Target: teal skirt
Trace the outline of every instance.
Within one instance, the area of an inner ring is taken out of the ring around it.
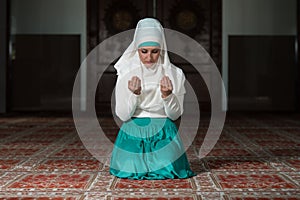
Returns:
[[[195,175],[190,168],[185,151],[176,126],[169,118],[132,118],[130,121],[124,122],[121,127],[115,142],[114,148],[112,152],[110,166],[110,173],[115,176],[120,178],[137,179],[147,179],[149,180],[164,179],[189,178]]]

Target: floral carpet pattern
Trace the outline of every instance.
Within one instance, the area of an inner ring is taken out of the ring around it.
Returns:
[[[15,200],[71,200],[94,199],[129,200],[145,200],[155,199],[160,200],[199,200],[204,199],[219,200],[291,200],[300,199],[300,115],[274,114],[233,114],[228,116],[221,136],[214,148],[205,158],[200,159],[196,156],[203,141],[209,122],[207,118],[200,121],[197,135],[187,152],[191,167],[198,175],[189,179],[176,180],[135,180],[119,179],[112,176],[108,173],[109,157],[104,156],[102,162],[94,158],[84,147],[76,131],[72,117],[59,116],[9,115],[0,116],[0,199]],[[114,141],[118,130],[112,118],[99,118],[99,122],[104,128],[105,134]]]

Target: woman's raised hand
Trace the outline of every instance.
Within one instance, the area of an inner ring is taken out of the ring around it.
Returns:
[[[141,94],[141,81],[137,76],[133,76],[131,79],[131,80],[128,81],[128,86],[129,90],[133,92],[134,94],[139,95]]]
[[[171,94],[173,89],[172,83],[168,76],[163,76],[163,77],[160,82],[160,87],[162,95],[162,98],[165,98]]]

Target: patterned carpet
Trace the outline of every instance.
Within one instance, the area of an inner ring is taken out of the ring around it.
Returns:
[[[108,174],[108,157],[103,158],[103,163],[96,160],[84,147],[77,134],[71,117],[57,116],[32,116],[20,115],[0,116],[0,199],[11,199],[26,200],[33,199],[46,200],[51,199],[56,200],[91,199],[132,200],[136,199],[145,200],[155,199],[162,200],[193,200],[197,199],[252,200],[291,200],[300,199],[300,115],[272,114],[232,114],[227,117],[225,126],[220,139],[208,156],[200,160],[196,156],[201,145],[207,129],[208,119],[201,119],[198,133],[192,146],[186,151],[192,168],[198,175],[190,179],[180,180],[144,181],[118,179]],[[111,118],[99,118],[100,124],[105,126],[105,132],[113,141],[118,130]]]

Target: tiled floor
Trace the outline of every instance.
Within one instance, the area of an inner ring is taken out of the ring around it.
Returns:
[[[71,117],[50,117],[21,115],[17,116],[0,116],[0,199],[37,199],[42,200],[77,199],[146,200],[154,199],[169,200],[216,199],[231,200],[285,200],[300,199],[300,115],[260,114],[236,114],[227,116],[225,127],[219,140],[212,151],[203,159],[198,159],[197,155],[207,128],[208,120],[204,119],[200,124],[197,135],[187,153],[192,168],[198,175],[190,179],[177,180],[143,181],[120,179],[115,178],[108,173],[109,157],[104,153],[102,163],[96,159],[85,149],[78,136]],[[112,118],[101,118],[99,120],[109,138],[113,140],[118,130]]]

